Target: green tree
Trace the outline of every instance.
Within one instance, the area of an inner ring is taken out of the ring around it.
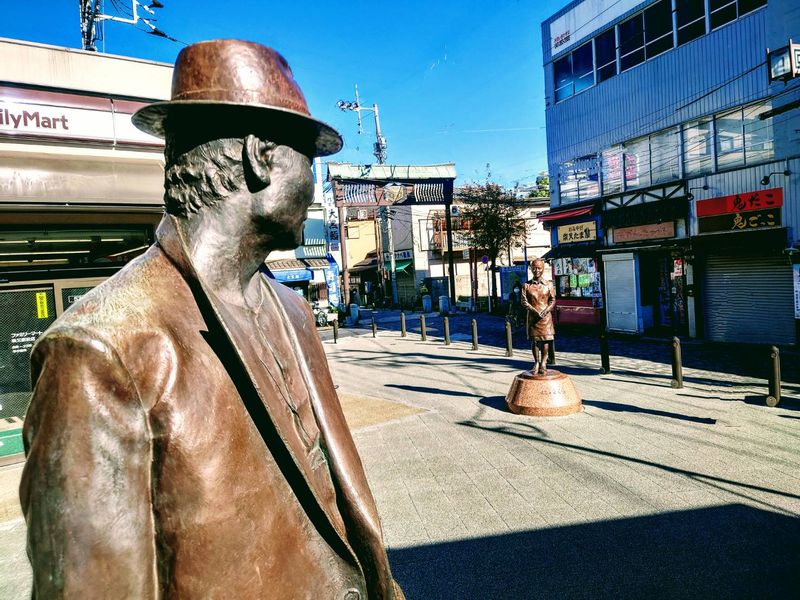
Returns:
[[[488,182],[482,185],[473,185],[462,188],[459,196],[465,203],[461,218],[469,223],[469,229],[464,232],[470,246],[485,253],[488,258],[492,275],[490,295],[496,301],[497,295],[495,279],[497,257],[504,251],[509,251],[511,247],[524,241],[527,233],[526,221],[520,215],[521,210],[514,197],[497,184]]]
[[[543,171],[537,176],[536,181],[536,189],[531,191],[528,196],[529,198],[544,197],[549,197],[550,195],[549,176],[547,172]]]

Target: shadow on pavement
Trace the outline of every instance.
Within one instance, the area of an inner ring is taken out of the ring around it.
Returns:
[[[642,413],[651,415],[683,420],[696,423],[712,425],[716,423],[716,419],[691,416],[673,412],[644,408],[629,404],[592,400],[583,400],[584,405],[598,408],[604,410],[615,412],[621,412]]]
[[[408,385],[406,384],[384,384],[384,387],[400,389],[408,391],[430,394],[466,397],[473,397],[476,395],[471,393],[432,387]]]
[[[493,396],[481,398],[478,403],[480,404],[499,411],[508,413],[510,412],[507,408],[505,397],[497,395],[499,396]]]
[[[575,525],[390,550],[393,572],[409,600],[567,598],[571,599],[698,598],[794,598],[800,586],[800,520],[749,506],[731,505]]]
[[[777,408],[780,408],[788,410],[796,411],[800,410],[800,400],[790,397],[782,396]],[[766,393],[762,395],[750,395],[745,397],[743,401],[747,404],[758,406],[766,406]]]

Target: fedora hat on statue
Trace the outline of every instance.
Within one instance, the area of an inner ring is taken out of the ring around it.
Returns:
[[[179,53],[173,72],[171,100],[147,105],[136,112],[132,118],[134,125],[149,134],[163,138],[168,134],[192,136],[201,131],[220,136],[258,134],[273,142],[288,145],[310,156],[325,156],[340,151],[343,140],[336,130],[311,116],[304,97],[285,59],[272,48],[252,42],[225,39],[191,44]]]

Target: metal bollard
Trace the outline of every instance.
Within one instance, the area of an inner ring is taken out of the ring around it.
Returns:
[[[400,317],[401,333],[401,337],[406,337],[407,333],[406,328],[406,320],[405,313],[401,311]]]
[[[444,317],[443,321],[444,335],[445,345],[451,345],[449,321],[449,317]]]
[[[682,363],[681,345],[678,337],[673,337],[672,344],[672,375],[671,386],[672,388],[681,389],[683,388]]]
[[[339,324],[338,319],[337,319],[333,321],[333,335],[334,343],[338,343]]]
[[[600,335],[601,370],[600,368],[601,374],[607,374],[611,372],[610,363],[610,358],[609,345],[607,335],[604,330]]]
[[[513,342],[511,325],[509,322],[505,322],[506,344],[506,357],[513,357]]]
[[[478,342],[477,321],[473,318],[471,323],[472,339],[472,350],[479,350]]]
[[[769,394],[766,399],[766,403],[768,407],[776,407],[779,403],[781,399],[781,380],[780,353],[778,347],[772,346],[770,353],[771,365],[768,384],[769,388]]]
[[[427,340],[427,336],[425,314],[421,315],[420,316],[421,341],[425,341]]]
[[[373,338],[375,338],[377,334],[377,325],[374,317],[372,317],[371,322],[371,323]]]
[[[554,338],[550,343],[547,362],[548,366],[555,366],[556,364],[555,342]]]

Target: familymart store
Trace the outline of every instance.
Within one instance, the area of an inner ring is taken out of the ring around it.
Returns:
[[[155,229],[163,212],[163,142],[138,131],[131,123],[130,116],[145,103],[168,96],[172,67],[152,62],[0,39],[0,464],[22,459],[21,425],[31,395],[29,354],[38,336],[83,295],[141,253],[153,242]]]

